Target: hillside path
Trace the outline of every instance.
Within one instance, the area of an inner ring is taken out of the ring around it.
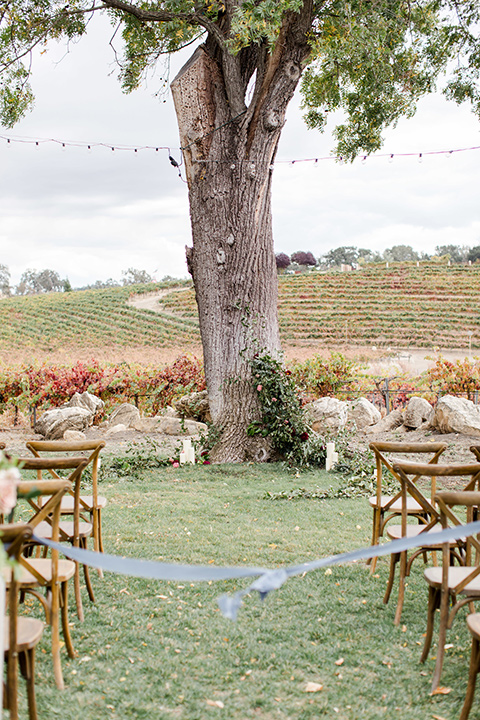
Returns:
[[[128,304],[138,309],[149,310],[156,312],[161,312],[164,314],[169,314],[174,315],[174,313],[164,313],[166,312],[158,307],[158,300],[174,292],[182,292],[190,289],[190,287],[182,287],[180,288],[167,288],[150,293],[146,293],[142,295],[136,295],[128,299],[127,304]]]

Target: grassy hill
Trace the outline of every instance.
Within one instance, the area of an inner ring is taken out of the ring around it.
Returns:
[[[480,347],[480,265],[449,267],[443,264],[423,263],[418,267],[414,264],[395,264],[389,268],[374,266],[350,273],[328,272],[313,272],[302,275],[284,275],[279,278],[279,315],[282,339],[287,344],[320,344],[329,347],[346,344],[409,347],[431,347],[436,345],[455,348]],[[156,348],[181,347],[186,350],[199,345],[198,321],[194,293],[188,281],[10,298],[0,300],[0,355],[6,362],[10,353],[29,352],[55,353],[61,349]],[[155,310],[135,307],[129,298],[151,292],[162,293]],[[184,292],[173,292],[173,287],[184,287]]]
[[[391,345],[401,347],[429,347],[437,345],[459,348],[468,347],[471,335],[472,347],[480,347],[480,265],[467,266],[421,263],[419,267],[414,264],[394,264],[388,268],[371,265],[354,272],[312,272],[300,275],[282,275],[279,279],[279,322],[283,341],[293,343],[321,342],[325,345],[335,346],[346,342],[353,345]],[[197,318],[194,295],[192,290],[175,297],[166,295],[159,303],[162,308],[171,312],[175,311],[187,320]]]

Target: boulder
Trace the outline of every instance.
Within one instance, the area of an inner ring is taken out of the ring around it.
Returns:
[[[65,407],[81,407],[89,410],[94,417],[103,416],[105,404],[101,399],[87,392],[83,393],[75,393],[69,401],[65,403]]]
[[[71,442],[81,441],[86,440],[86,434],[80,431],[72,430],[66,430],[63,435],[63,439],[66,441]]]
[[[399,410],[394,410],[388,414],[373,426],[368,427],[368,432],[377,433],[389,432],[400,427],[403,423],[403,411]]]
[[[348,423],[355,423],[356,429],[362,429],[368,426],[373,425],[381,420],[381,415],[378,409],[369,401],[365,398],[360,398],[356,400],[348,402]]]
[[[80,407],[62,407],[46,411],[35,424],[34,429],[35,433],[42,435],[48,440],[62,439],[65,432],[69,430],[82,431],[93,424],[93,416],[90,411]]]
[[[305,406],[305,409],[309,423],[313,430],[321,434],[328,433],[336,433],[345,428],[348,417],[348,403],[329,397],[323,397]]]
[[[106,437],[128,431],[127,430],[127,426],[121,423],[118,423],[108,429],[106,433]]]
[[[184,420],[180,418],[165,416],[156,416],[151,418],[140,418],[132,427],[136,430],[145,433],[157,433],[171,435],[195,435],[202,431],[207,431],[207,425],[191,420]]]
[[[140,420],[140,414],[137,407],[129,403],[125,403],[115,408],[109,419],[109,426],[110,428],[115,425],[122,424],[127,428],[132,427]]]
[[[480,408],[470,401],[466,399],[447,395],[439,399],[430,419],[430,425],[443,433],[458,433],[480,437]]]
[[[211,417],[207,390],[203,391],[197,392],[181,397],[175,404],[175,407],[178,413],[181,417],[197,420],[201,422],[211,422]]]
[[[423,423],[429,419],[432,414],[433,409],[429,402],[423,398],[419,397],[412,397],[409,401],[404,412],[404,424],[407,428],[418,429]]]

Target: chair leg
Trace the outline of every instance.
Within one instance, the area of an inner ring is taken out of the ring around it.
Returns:
[[[435,612],[438,606],[439,591],[429,585],[428,607],[427,614],[427,626],[423,650],[420,661],[424,663],[429,655],[433,634],[435,616]]]
[[[65,644],[68,656],[73,659],[76,655],[71,637],[68,619],[68,583],[64,582],[61,586],[62,615],[62,627]]]
[[[464,703],[459,720],[467,720],[470,712],[473,701],[477,676],[480,670],[480,661],[479,642],[477,638],[473,637],[472,640],[472,645],[470,667],[466,695]]]
[[[373,507],[372,537],[371,544],[372,547],[377,545],[379,540],[379,521],[380,521],[378,508]],[[377,559],[376,557],[367,560],[367,565],[370,565],[370,573],[372,574],[375,570]]]
[[[399,582],[398,598],[396,611],[394,619],[394,624],[397,625],[400,623],[401,616],[403,608],[405,591],[405,582],[407,567],[407,556],[406,552],[402,552],[400,555]]]
[[[441,593],[440,606],[440,622],[437,649],[437,655],[435,669],[432,681],[432,693],[436,690],[439,684],[442,670],[445,651],[445,645],[449,611],[449,601],[450,597],[448,592]]]
[[[21,653],[19,656],[20,665],[22,673],[26,680],[29,720],[38,720],[36,705],[35,686],[35,648],[32,648]]]
[[[395,554],[392,554],[390,560],[390,570],[389,577],[387,583],[387,588],[383,599],[383,603],[386,604],[388,603],[392,589],[395,575],[395,566],[399,559],[399,553]]]
[[[81,597],[80,578],[80,572],[79,563],[77,562],[75,563],[74,586],[75,598],[78,618],[82,623],[84,620],[84,615],[82,601]]]
[[[91,520],[93,527],[94,551],[103,553],[103,543],[101,529],[101,508],[93,508],[91,516]],[[97,571],[100,578],[105,577],[102,569],[98,567]]]
[[[94,603],[95,602],[95,598],[92,584],[91,583],[89,569],[87,565],[83,565],[84,576],[87,589],[90,601]],[[87,549],[87,542],[85,538],[80,541],[80,545],[82,549]]]

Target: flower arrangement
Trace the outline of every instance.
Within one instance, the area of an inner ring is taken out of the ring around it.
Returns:
[[[18,463],[10,458],[0,451],[0,513],[4,515],[8,516],[10,522],[13,518],[13,512],[17,502],[17,487],[21,479]]]

